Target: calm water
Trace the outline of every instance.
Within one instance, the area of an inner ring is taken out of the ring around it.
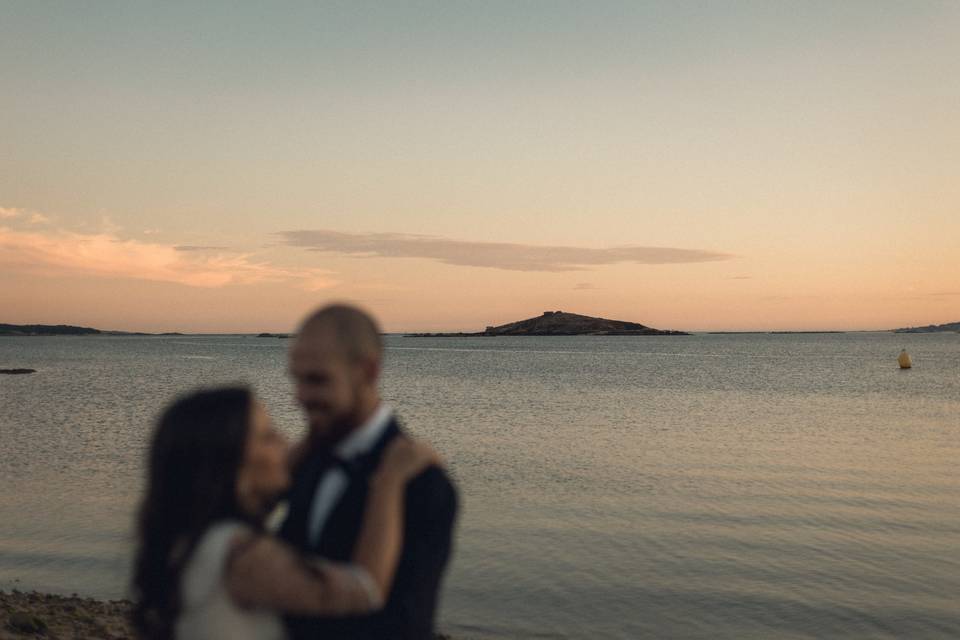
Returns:
[[[462,638],[960,638],[960,335],[843,334],[829,335],[455,339],[389,338],[384,393],[411,429],[443,450],[462,490],[463,504],[456,557],[445,587],[441,628]],[[285,340],[246,337],[0,338],[0,367],[32,367],[41,371],[30,376],[0,376],[0,588],[19,587],[109,597],[124,596],[129,559],[131,515],[141,487],[141,459],[151,420],[171,395],[198,385],[237,381],[251,382],[288,434],[298,434],[301,422],[285,372]],[[895,358],[904,345],[913,354],[914,370],[898,371]]]

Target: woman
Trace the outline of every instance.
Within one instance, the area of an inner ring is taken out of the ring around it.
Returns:
[[[430,448],[401,438],[390,445],[373,480],[363,527],[351,565],[339,565],[307,559],[264,531],[264,519],[290,482],[287,443],[247,388],[228,388],[196,392],[176,401],[163,413],[153,437],[148,463],[148,484],[138,521],[139,544],[133,582],[135,597],[134,624],[143,636],[150,639],[203,640],[217,639],[278,640],[285,636],[279,614],[344,615],[367,613],[381,607],[391,584],[401,548],[403,497],[406,482],[437,459]]]

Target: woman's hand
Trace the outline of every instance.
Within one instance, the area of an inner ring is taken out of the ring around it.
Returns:
[[[400,484],[405,483],[420,473],[429,466],[443,464],[438,453],[425,443],[405,437],[397,437],[392,440],[385,453],[383,460],[376,473],[378,479]]]

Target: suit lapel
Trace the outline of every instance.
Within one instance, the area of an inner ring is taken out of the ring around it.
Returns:
[[[384,432],[369,452],[358,457],[352,466],[353,470],[349,478],[347,487],[328,517],[320,537],[318,548],[320,554],[333,560],[346,561],[351,558],[362,524],[368,492],[369,477],[376,469],[389,442],[401,433],[397,419],[393,417]]]
[[[310,548],[308,536],[308,520],[314,497],[321,477],[330,466],[333,461],[328,453],[315,453],[308,458],[297,472],[294,479],[293,488],[290,495],[289,514],[280,531],[280,536],[295,546],[305,550]]]

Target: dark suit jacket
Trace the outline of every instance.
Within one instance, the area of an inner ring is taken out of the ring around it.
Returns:
[[[451,551],[452,534],[457,508],[456,490],[445,472],[437,467],[430,467],[409,483],[406,493],[403,547],[392,589],[383,610],[373,615],[344,618],[318,618],[288,617],[286,621],[292,640],[431,640],[440,582]],[[389,441],[402,433],[396,419],[392,419],[382,437],[369,453],[359,458],[350,471],[347,489],[328,517],[317,545],[309,545],[306,533],[308,514],[320,478],[333,462],[322,454],[312,456],[295,473],[287,519],[281,529],[280,535],[302,551],[336,561],[350,561],[361,528],[367,499],[369,477],[376,468]]]

